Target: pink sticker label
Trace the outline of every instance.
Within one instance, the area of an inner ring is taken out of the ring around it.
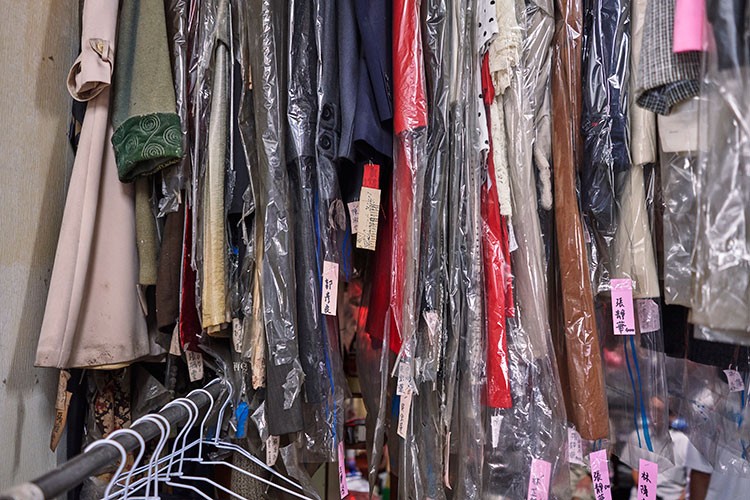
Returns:
[[[608,455],[605,449],[590,453],[589,458],[594,494],[596,500],[611,500],[611,489],[608,465]]]
[[[612,312],[614,335],[635,335],[635,322],[632,293],[632,282],[630,278],[624,279],[611,279]]]
[[[344,454],[344,443],[339,441],[338,448],[338,470],[340,486],[340,498],[344,499],[348,496],[349,492],[348,487],[346,476],[346,470]]]
[[[527,500],[548,500],[549,496],[549,488],[551,472],[551,463],[540,459],[532,459],[528,491]]]
[[[654,463],[640,458],[638,472],[639,470],[638,487],[638,500],[656,500],[657,477],[658,473],[658,465]]]

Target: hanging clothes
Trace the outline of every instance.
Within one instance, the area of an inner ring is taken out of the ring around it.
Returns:
[[[118,59],[113,87],[112,120],[114,131],[112,140],[117,160],[118,174],[122,182],[131,182],[138,176],[151,174],[179,162],[182,156],[182,135],[179,117],[176,112],[176,102],[170,62],[164,6],[163,2],[135,0],[123,0],[121,9],[117,45]]]
[[[688,52],[674,53],[672,49],[675,0],[666,0],[659,2],[649,2],[646,10],[643,37],[643,46],[640,54],[639,71],[637,77],[635,91],[637,104],[658,114],[669,114],[676,103],[690,99],[699,94],[700,57],[697,52]]]
[[[49,299],[45,312],[37,352],[36,365],[61,368],[82,367],[99,367],[126,364],[150,354],[150,349],[144,312],[138,294],[138,258],[136,248],[134,199],[133,186],[119,183],[111,139],[113,130],[109,123],[110,85],[115,55],[117,24],[117,6],[102,0],[86,0],[84,5],[81,43],[82,51],[71,69],[68,79],[68,90],[75,99],[89,101],[73,168],[50,285]]]
[[[286,7],[270,0],[255,0],[250,7],[259,15],[251,17],[251,31],[260,34],[253,41],[251,65],[254,85],[258,92],[254,99],[256,120],[256,139],[259,145],[258,185],[256,195],[257,225],[262,228],[262,238],[257,240],[263,254],[257,260],[260,273],[263,321],[267,346],[267,391],[266,406],[269,431],[274,436],[298,431],[303,428],[300,394],[304,375],[299,358],[296,294],[296,280],[294,266],[292,209],[289,194],[289,181],[285,158],[285,137],[281,113],[286,104],[286,73],[283,62],[287,52],[286,29],[288,18]]]
[[[556,229],[565,334],[565,345],[567,356],[567,369],[570,386],[568,396],[573,414],[569,416],[583,438],[591,440],[606,438],[609,433],[607,401],[604,386],[604,378],[586,250],[576,191],[576,176],[581,164],[582,152],[580,120],[582,105],[581,64],[582,18],[583,12],[581,0],[565,1],[558,2],[557,27],[554,42],[552,89],[553,123],[552,133],[553,147]]]

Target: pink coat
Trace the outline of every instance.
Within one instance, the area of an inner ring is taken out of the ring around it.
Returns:
[[[89,101],[83,124],[67,197],[36,359],[36,366],[65,368],[80,367],[102,367],[130,362],[149,354],[149,342],[145,318],[137,287],[138,261],[136,246],[133,187],[119,182],[111,140],[112,130],[109,120],[110,86],[113,67],[117,24],[118,2],[114,0],[86,0],[83,8],[82,51],[71,69],[68,79],[68,89],[74,98],[81,101]]]

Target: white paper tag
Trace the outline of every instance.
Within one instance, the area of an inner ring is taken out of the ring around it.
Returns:
[[[405,439],[408,428],[410,411],[412,399],[412,391],[410,386],[406,386],[404,393],[400,398],[399,416],[398,421],[397,434],[401,437]]]
[[[194,382],[203,379],[204,375],[203,370],[203,361],[202,354],[198,352],[187,350],[185,352],[188,366],[190,382]]]
[[[492,448],[495,449],[498,447],[499,443],[500,431],[502,420],[502,415],[491,415],[491,422],[490,420],[491,428],[491,432]]]
[[[336,314],[338,291],[339,265],[336,263],[324,260],[322,281],[321,310],[321,314],[335,316]]]
[[[355,201],[347,204],[350,216],[351,226],[351,234],[357,234],[358,230],[359,208],[359,201]]]
[[[399,366],[396,393],[399,396],[403,396],[405,392],[409,386],[409,381],[411,374],[410,368],[409,364],[405,362],[401,362]]]
[[[340,488],[340,498],[343,499],[348,496],[349,492],[348,487],[346,476],[345,455],[344,450],[344,443],[339,441],[338,448],[338,468]]]
[[[639,299],[636,301],[637,307],[637,311],[639,322],[641,333],[655,332],[660,330],[660,313],[659,306],[653,299]]]
[[[518,249],[518,244],[515,235],[513,227],[513,224],[509,221],[508,220],[508,224],[509,246],[509,251],[512,252]]]
[[[279,452],[280,436],[270,436],[266,442],[266,464],[270,467],[274,466],[277,460]]]
[[[239,318],[233,318],[232,323],[232,336],[233,344],[235,352],[241,353],[244,334],[243,323]]]
[[[170,354],[176,356],[181,356],[181,350],[179,334],[179,324],[176,324],[172,336],[169,351]]]
[[[358,214],[358,233],[356,244],[357,248],[370,250],[374,251],[376,247],[381,190],[367,187],[362,187],[360,195]]]
[[[675,105],[669,115],[657,115],[658,128],[658,132],[662,150],[666,153],[685,152],[697,150],[698,144],[698,116],[699,98],[694,98]]]
[[[734,370],[724,370],[725,375],[726,374],[729,386],[730,392],[740,392],[745,390],[745,386],[744,381],[740,373]]]
[[[447,432],[445,439],[444,454],[444,464],[445,464],[443,481],[445,486],[449,489],[452,489],[450,482],[450,469],[449,464],[450,456],[450,452],[451,432]]]
[[[570,463],[580,464],[583,465],[582,443],[580,434],[578,433],[576,429],[571,427],[572,428],[568,428],[568,458]]]

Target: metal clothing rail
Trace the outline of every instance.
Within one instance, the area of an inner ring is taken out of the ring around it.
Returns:
[[[0,494],[0,500],[31,500],[52,499],[72,489],[83,482],[87,478],[98,473],[120,460],[120,452],[112,446],[101,446],[79,455],[68,461],[57,468],[29,482],[14,487]],[[188,410],[180,405],[174,405],[157,412],[168,420],[172,429],[176,429],[186,424],[189,416]],[[160,430],[156,423],[145,421],[134,425],[130,428],[140,434],[146,442],[160,436]],[[112,439],[118,442],[129,452],[136,450],[140,446],[136,437],[124,433]],[[210,404],[210,398],[203,392],[198,392],[193,394],[188,398],[196,404],[201,414],[206,411]],[[212,383],[204,388],[216,401],[227,387],[221,383]]]

